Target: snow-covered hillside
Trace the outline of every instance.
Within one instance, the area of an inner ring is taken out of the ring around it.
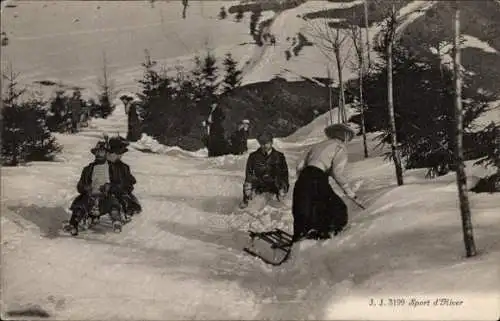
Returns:
[[[288,209],[277,210],[268,206],[249,214],[234,214],[241,197],[247,155],[206,158],[206,151],[187,152],[178,148],[162,146],[147,136],[132,145],[123,160],[130,165],[138,182],[135,191],[144,209],[120,234],[114,234],[106,223],[73,239],[60,231],[62,221],[69,218],[68,207],[76,194],[76,184],[83,166],[93,159],[90,150],[104,133],[126,133],[126,118],[121,105],[109,119],[93,120],[90,127],[75,135],[55,134],[64,149],[56,162],[34,162],[25,166],[1,168],[2,296],[0,300],[3,320],[7,311],[26,309],[37,306],[50,314],[49,319],[68,320],[263,319],[496,320],[500,314],[500,222],[498,194],[470,194],[475,240],[480,255],[466,259],[454,174],[431,180],[425,178],[425,170],[405,171],[405,186],[396,185],[393,165],[385,161],[369,135],[370,158],[364,160],[360,136],[349,144],[348,178],[359,187],[358,194],[366,209],[362,210],[348,200],[350,224],[343,234],[323,242],[304,241],[294,247],[291,259],[280,267],[272,268],[241,251],[247,243],[246,230],[250,227],[262,229],[278,226],[291,232],[292,216]],[[266,81],[278,73],[287,78],[325,76],[325,58],[314,47],[305,47],[299,55],[286,61],[283,51],[291,47],[286,39],[302,31],[304,21],[296,16],[324,8],[347,7],[359,2],[312,1],[279,14],[271,26],[278,39],[276,46],[257,47],[247,43],[253,40],[248,33],[248,14],[242,23],[214,19],[221,6],[230,7],[230,1],[191,1],[186,20],[181,19],[182,6],[176,1],[138,1],[129,1],[126,6],[116,1],[66,1],[63,6],[53,1],[16,1],[16,8],[2,8],[2,23],[11,41],[2,51],[2,69],[10,61],[24,84],[39,80],[54,80],[95,90],[104,50],[117,91],[134,91],[145,49],[149,48],[154,59],[169,63],[184,62],[209,44],[220,55],[230,50],[243,64],[251,62],[245,73],[245,82]],[[331,120],[327,112],[288,137],[276,139],[275,146],[287,156],[292,188],[296,178],[294,168],[309,145],[321,139],[324,126]],[[469,164],[467,170],[469,186],[491,170]],[[484,124],[493,119],[491,114],[479,120]],[[257,148],[256,140],[250,140],[250,150]],[[290,194],[284,202],[290,206]]]
[[[71,1],[62,3],[50,1],[15,1],[16,8],[3,8],[1,24],[9,39],[9,45],[2,48],[2,71],[10,64],[20,75],[19,81],[24,84],[47,80],[70,86],[81,86],[92,95],[97,88],[98,80],[102,75],[103,56],[105,52],[111,78],[117,90],[137,90],[137,81],[142,75],[141,64],[144,60],[146,48],[153,58],[169,67],[175,64],[184,64],[198,52],[213,49],[218,56],[222,56],[229,52],[243,64],[254,55],[255,49],[248,31],[248,15],[238,24],[231,15],[225,20],[218,20],[217,15],[222,6],[228,8],[238,1],[193,1],[188,8],[186,20],[181,18],[182,6],[180,1],[155,1],[153,7],[149,1],[136,1],[123,3],[119,1]]]
[[[326,77],[328,64],[335,71],[335,61],[326,57],[314,46],[303,47],[299,54],[287,60],[284,52],[292,49],[300,32],[311,42],[315,40],[311,33],[311,24],[319,23],[321,19],[303,20],[304,15],[325,10],[343,10],[359,6],[363,1],[330,2],[325,0],[308,1],[295,8],[276,13],[265,11],[260,21],[275,17],[268,30],[278,39],[276,45],[256,46],[249,32],[249,14],[238,24],[230,14],[226,20],[217,20],[217,14],[222,6],[229,8],[239,1],[195,1],[188,7],[186,20],[181,17],[182,7],[179,1],[156,1],[153,6],[149,1],[133,1],[124,5],[119,1],[72,1],[62,4],[49,1],[22,1],[15,1],[16,8],[2,8],[2,27],[9,39],[9,45],[2,48],[2,71],[11,64],[15,71],[20,73],[20,82],[37,88],[36,81],[47,81],[61,82],[67,86],[79,86],[84,88],[84,94],[94,96],[102,70],[104,52],[111,78],[116,90],[137,90],[137,80],[141,78],[145,49],[149,50],[153,58],[168,67],[179,65],[189,66],[195,54],[210,49],[220,58],[230,51],[239,62],[244,72],[243,84],[266,81],[278,75],[292,81],[307,77]],[[399,9],[400,33],[437,2],[417,0]],[[349,40],[343,44],[341,56],[346,60],[343,75],[345,80],[356,77],[353,43]],[[478,46],[479,39],[466,35],[468,40],[464,45],[483,49],[487,52],[493,52],[486,42]],[[375,24],[369,32],[376,40],[380,35],[381,24]],[[335,84],[338,75],[333,71],[332,76]],[[52,92],[54,88],[41,88]]]
[[[76,135],[56,135],[65,148],[58,163],[31,163],[24,167],[2,168],[2,312],[38,305],[55,319],[86,319],[90,320],[125,319],[377,319],[459,319],[490,320],[498,317],[500,296],[498,267],[500,262],[498,195],[470,194],[476,242],[480,253],[477,258],[465,259],[454,175],[448,175],[436,180],[425,180],[423,170],[408,171],[405,175],[406,186],[396,187],[393,166],[378,157],[363,160],[358,137],[350,145],[352,163],[349,168],[349,179],[362,183],[358,193],[368,208],[362,211],[349,202],[350,228],[342,235],[324,242],[305,241],[294,248],[292,258],[281,267],[272,268],[242,252],[247,241],[245,231],[249,224],[257,221],[291,230],[291,212],[262,210],[252,218],[233,215],[240,198],[246,155],[208,159],[196,154],[170,152],[166,154],[144,153],[132,148],[123,158],[130,165],[138,181],[136,192],[144,207],[144,212],[125,227],[121,234],[114,234],[104,226],[75,239],[60,233],[61,221],[69,217],[66,209],[76,193],[75,186],[82,167],[91,160],[90,149],[104,132],[125,132],[125,116],[120,108],[108,120],[95,120],[91,128]],[[295,178],[293,168],[305,148],[303,141],[319,133],[326,115],[285,143],[277,142],[289,162],[292,185]],[[406,304],[399,306],[370,306],[370,300],[404,299]],[[432,304],[439,299],[462,301],[459,306]],[[470,178],[484,174],[484,168],[468,167]],[[430,306],[410,304],[413,299],[430,302]]]

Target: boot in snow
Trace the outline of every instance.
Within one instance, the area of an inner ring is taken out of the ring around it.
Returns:
[[[78,227],[76,226],[70,225],[69,227],[69,231],[72,236],[77,236],[78,234]]]
[[[119,221],[115,221],[112,223],[113,229],[113,231],[116,233],[120,233],[122,230],[122,223]]]
[[[239,207],[240,209],[244,209],[248,207],[249,204],[248,201],[242,200],[244,201],[240,202]]]

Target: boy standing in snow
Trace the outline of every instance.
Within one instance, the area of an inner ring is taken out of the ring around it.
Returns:
[[[276,195],[278,199],[282,199],[288,191],[289,187],[289,179],[288,166],[284,154],[273,148],[273,138],[271,134],[264,133],[256,137],[261,147],[249,155],[246,166],[246,175],[243,187],[243,200],[240,205],[241,208],[246,208],[249,202],[255,194],[270,193]]]
[[[348,162],[346,144],[354,137],[355,133],[350,127],[344,124],[334,124],[325,129],[326,140],[315,145],[310,149],[303,160],[299,162],[297,168],[298,178],[294,186],[292,211],[294,220],[294,234],[293,239],[295,243],[303,238],[320,239],[330,238],[330,232],[339,233],[346,225],[348,220],[346,204],[332,189],[328,181],[330,175],[349,197],[355,200],[356,196],[344,175],[344,170]]]
[[[231,139],[231,145],[232,153],[235,155],[241,155],[248,151],[247,140],[248,140],[249,132],[249,121],[245,118],[239,125],[237,130],[232,134]]]
[[[89,215],[93,210],[95,199],[98,203],[97,208],[99,212],[93,215],[100,216],[101,213],[109,213],[111,217],[114,229],[120,230],[122,225],[120,212],[121,206],[118,200],[114,195],[112,191],[117,180],[110,167],[110,165],[106,159],[108,149],[105,142],[100,141],[91,149],[91,153],[95,155],[95,160],[85,167],[82,171],[77,187],[79,194],[72,203],[70,207],[72,214],[70,221],[70,231],[73,236],[78,235],[78,224],[88,212]]]

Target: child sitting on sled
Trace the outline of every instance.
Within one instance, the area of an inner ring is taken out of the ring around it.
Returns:
[[[109,213],[110,214],[114,231],[121,231],[122,222],[121,217],[121,211],[122,207],[116,195],[117,184],[120,180],[113,172],[107,159],[108,146],[106,142],[100,141],[91,149],[91,153],[95,155],[94,161],[84,167],[77,185],[77,189],[79,194],[72,203],[70,207],[72,214],[70,221],[70,233],[74,236],[78,235],[78,226],[81,220],[90,214],[94,219],[103,214]]]
[[[127,220],[132,216],[141,212],[142,208],[138,200],[133,193],[134,187],[136,180],[132,174],[129,165],[125,163],[121,160],[123,154],[127,152],[129,143],[123,138],[119,136],[109,138],[109,149],[107,155],[107,160],[109,161],[111,168],[115,174],[116,180],[116,186],[119,186],[115,191],[118,198],[121,204]]]

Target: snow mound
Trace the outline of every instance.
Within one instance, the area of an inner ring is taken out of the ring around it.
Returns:
[[[136,142],[132,142],[130,145],[131,147],[140,151],[148,153],[161,154],[171,156],[179,156],[195,158],[202,158],[207,157],[208,153],[206,148],[193,152],[184,150],[177,146],[166,146],[158,142],[158,141],[144,133],[142,133],[141,139]]]
[[[305,145],[316,142],[321,140],[325,138],[324,131],[325,127],[326,127],[332,123],[339,123],[339,113],[338,108],[334,108],[331,112],[329,111],[317,117],[311,122],[303,127],[299,128],[298,130],[287,137],[281,140],[285,143],[296,143],[300,142]],[[355,115],[355,111],[351,105],[346,105],[346,109],[347,119]]]
[[[259,232],[271,230],[277,228],[291,232],[293,229],[293,219],[291,213],[291,205],[289,200],[284,200],[284,205],[274,199],[269,195],[257,195],[250,203],[248,208],[242,210],[235,208],[235,211],[224,219],[225,223],[229,229],[233,230],[246,231],[250,230]]]

